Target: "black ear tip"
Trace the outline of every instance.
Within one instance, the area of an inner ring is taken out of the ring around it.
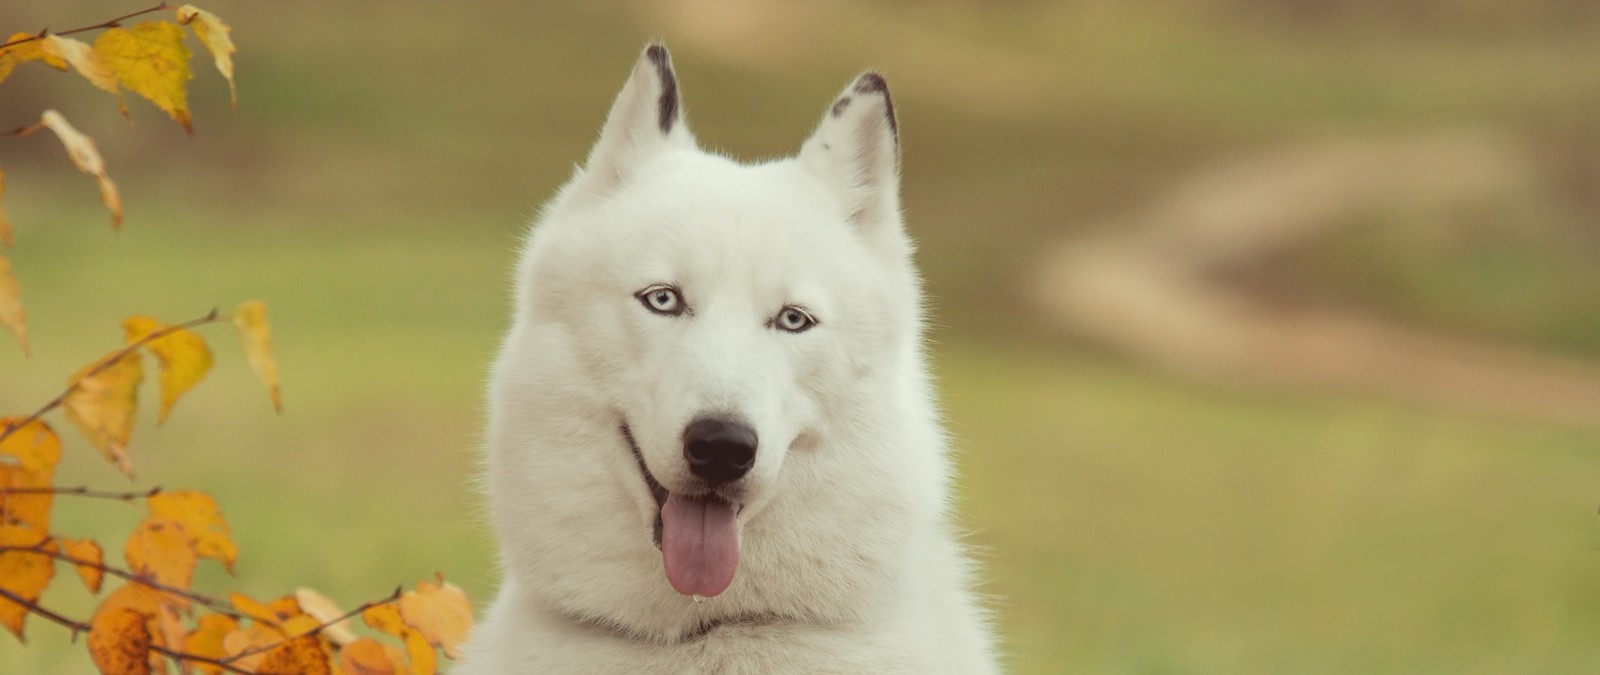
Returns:
[[[648,58],[658,67],[662,67],[670,62],[670,55],[665,45],[660,42],[652,42],[647,45],[645,52]]]
[[[880,93],[888,94],[888,86],[886,80],[878,73],[874,71],[868,71],[857,78],[854,88],[854,91],[861,94]]]

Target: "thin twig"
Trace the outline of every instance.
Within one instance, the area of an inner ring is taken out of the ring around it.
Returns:
[[[67,495],[116,500],[127,502],[142,499],[147,499],[160,493],[162,489],[159,485],[145,491],[122,492],[94,491],[85,486],[67,487],[0,487],[0,494],[44,494]]]
[[[219,316],[219,311],[213,308],[209,313],[202,317],[179,324],[164,327],[148,334],[102,360],[82,376],[73,380],[65,390],[27,417],[0,430],[0,442],[11,436],[17,430],[37,420],[43,415],[60,406],[69,395],[78,388],[80,381],[95,376],[146,344],[165,335],[181,330],[215,322]]]
[[[378,600],[368,602],[334,619],[322,623],[311,630],[297,635],[287,636],[278,641],[261,645],[244,650],[237,654],[222,659],[222,663],[230,663],[260,653],[273,649],[291,640],[308,635],[317,635],[323,630],[330,626],[347,620],[371,608],[395,602],[399,599],[404,587],[397,587],[389,597]]]
[[[73,636],[75,640],[78,633],[90,630],[89,624],[79,622],[47,609],[34,602],[28,600],[0,586],[0,597],[22,606],[26,610],[41,616],[73,631]]]
[[[0,44],[0,50],[20,44],[44,39],[50,35],[67,35],[99,29],[119,27],[121,21],[145,14],[170,8],[171,7],[164,1],[155,6],[137,11],[96,24],[53,33],[46,28],[31,36]]]
[[[89,632],[92,628],[90,624],[77,621],[39,605],[5,589],[0,587],[0,597],[23,607],[26,611],[39,615],[72,631],[74,641],[79,633]],[[168,657],[193,663],[204,664],[242,675],[255,675],[254,672],[232,665],[228,662],[175,650],[155,644],[150,644],[150,650]]]
[[[227,615],[236,619],[251,618],[234,610],[231,604],[220,599],[163,584],[132,572],[93,561],[81,559],[42,547],[51,540],[47,539],[39,544],[30,546],[0,545],[0,553],[11,551],[24,551],[51,558],[55,560],[75,565],[94,569],[152,589],[198,603],[217,613]]]

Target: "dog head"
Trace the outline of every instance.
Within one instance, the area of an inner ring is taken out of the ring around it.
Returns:
[[[616,557],[611,584],[639,569],[631,555],[642,546],[660,547],[652,577],[684,595],[715,596],[727,590],[750,552],[781,550],[782,541],[746,541],[773,505],[804,501],[809,490],[832,490],[880,464],[869,443],[852,449],[847,441],[881,425],[866,412],[899,405],[917,352],[921,302],[899,211],[897,123],[885,79],[872,72],[860,76],[826,107],[819,126],[795,157],[749,166],[700,150],[687,126],[677,78],[666,48],[650,44],[636,63],[583,167],[546,207],[525,248],[517,279],[514,324],[497,363],[491,399],[491,497],[512,573],[519,564],[592,566]],[[803,536],[804,527],[771,527],[774,538]],[[572,541],[529,541],[569,527]],[[554,495],[579,493],[585,504],[577,508]],[[630,537],[624,548],[603,538]]]

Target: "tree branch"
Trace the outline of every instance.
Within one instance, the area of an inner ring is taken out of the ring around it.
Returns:
[[[79,622],[47,609],[16,594],[0,586],[0,597],[22,606],[27,611],[41,616],[73,631],[73,639],[75,640],[78,633],[87,632],[90,628],[89,624]]]
[[[145,14],[171,8],[164,0],[155,6],[127,14],[96,24],[53,33],[46,28],[31,36],[14,40],[0,45],[0,50],[20,44],[41,40],[50,35],[67,35],[99,29],[118,27],[121,21]]]
[[[117,500],[126,502],[141,499],[147,499],[160,493],[162,489],[160,485],[144,491],[122,492],[114,492],[91,490],[86,486],[66,487],[0,487],[0,494],[46,494],[80,496],[84,497]]]
[[[179,324],[164,327],[148,334],[124,348],[105,358],[81,377],[74,379],[65,390],[27,417],[0,430],[0,442],[11,436],[16,430],[38,419],[43,415],[60,406],[71,393],[76,390],[81,380],[93,377],[131,353],[156,339],[177,331],[217,321],[219,317],[219,311],[214,308],[204,316]]]
[[[322,623],[313,629],[304,633],[285,637],[278,641],[261,645],[245,650],[221,660],[225,664],[273,649],[293,639],[309,635],[317,635],[322,631],[330,626],[352,618],[371,608],[395,602],[399,599],[404,587],[397,587],[389,597],[378,600],[368,602],[331,620]]]
[[[157,591],[196,602],[217,613],[226,615],[236,619],[251,618],[234,610],[231,604],[220,599],[163,584],[132,572],[92,561],[77,558],[69,555],[43,548],[51,539],[46,539],[38,545],[30,546],[0,545],[0,553],[11,551],[24,551],[51,558],[55,560],[93,569],[121,578],[131,583],[136,583]]]

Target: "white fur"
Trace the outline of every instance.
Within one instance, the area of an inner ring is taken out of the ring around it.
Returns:
[[[920,288],[898,207],[898,147],[887,90],[874,74],[865,75],[840,94],[851,102],[825,111],[821,125],[797,157],[747,166],[697,148],[679,113],[662,131],[661,95],[677,87],[664,51],[646,51],[617,100],[588,163],[545,209],[523,252],[515,288],[514,319],[491,376],[486,480],[492,520],[502,546],[503,586],[475,633],[457,673],[989,673],[997,670],[988,616],[971,590],[971,568],[949,521],[950,466],[923,354]],[[699,603],[672,590],[651,533],[658,508],[620,428],[628,424],[649,470],[670,490],[688,481],[680,438],[691,419],[710,412],[738,414],[759,432],[760,443],[738,519],[743,560],[728,591]],[[634,294],[657,282],[677,284],[692,313],[672,318],[647,311]],[[767,322],[789,304],[804,305],[819,323],[801,334],[778,331]]]

